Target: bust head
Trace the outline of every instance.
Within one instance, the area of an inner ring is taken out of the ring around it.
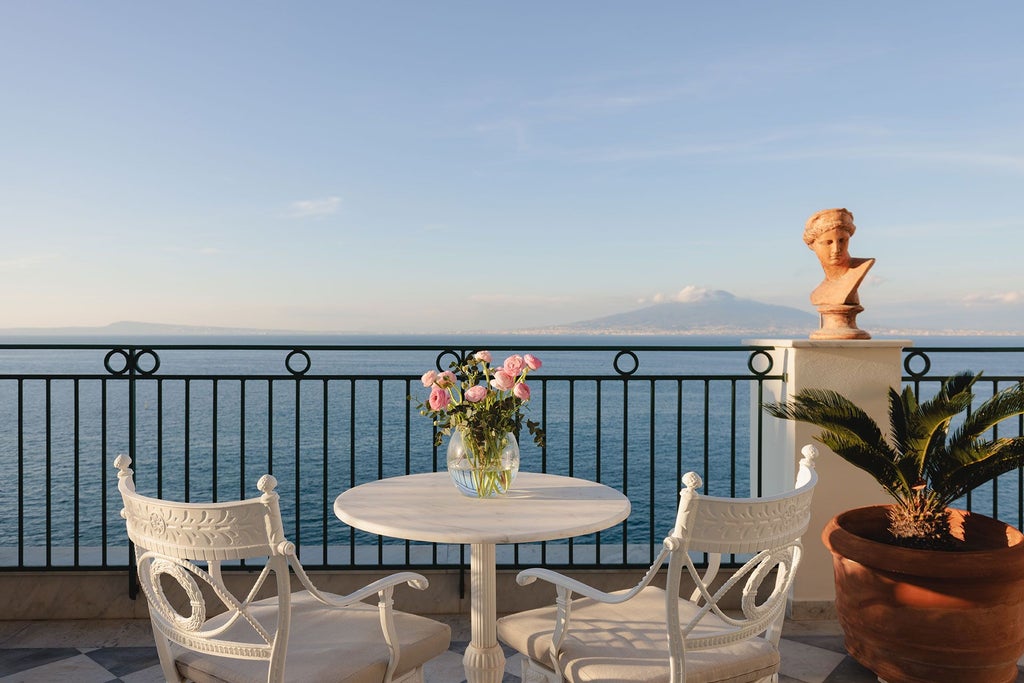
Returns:
[[[833,208],[816,212],[806,221],[803,237],[804,242],[813,249],[813,243],[824,232],[836,229],[846,232],[848,236],[852,236],[856,229],[853,218],[853,214],[845,208]]]
[[[829,279],[842,275],[850,266],[851,258],[848,249],[849,240],[856,230],[852,213],[843,208],[821,210],[811,216],[806,223],[803,236],[805,242],[817,255]]]

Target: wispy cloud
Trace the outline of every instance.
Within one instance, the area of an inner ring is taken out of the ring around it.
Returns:
[[[1024,291],[1015,290],[998,293],[969,295],[963,298],[964,303],[970,306],[978,305],[982,306],[987,305],[1011,305],[1024,303]]]
[[[323,198],[293,201],[290,205],[287,215],[292,218],[320,217],[335,214],[339,209],[342,201],[340,197],[336,196]]]
[[[196,247],[192,246],[185,246],[171,245],[163,247],[163,251],[171,253],[191,255],[208,256],[219,256],[228,252],[224,249],[219,247],[209,246]]]
[[[0,272],[5,271],[19,271],[30,270],[61,259],[61,255],[56,253],[45,253],[43,254],[30,254],[7,259],[0,260]]]
[[[715,291],[704,287],[693,285],[687,285],[677,292],[669,294],[665,294],[661,292],[656,293],[648,299],[640,299],[637,303],[697,302],[713,296]]]
[[[562,306],[572,303],[573,299],[567,296],[532,295],[527,294],[478,294],[469,296],[467,300],[473,303],[490,306],[537,306],[541,307]]]

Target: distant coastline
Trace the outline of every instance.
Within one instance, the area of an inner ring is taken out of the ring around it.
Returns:
[[[32,327],[0,328],[0,339],[49,338],[79,338],[102,339],[132,337],[177,337],[200,338],[223,337],[249,337],[344,338],[417,337],[443,338],[472,336],[495,337],[683,337],[806,338],[813,329],[806,327],[744,327],[732,325],[697,325],[687,329],[667,329],[655,326],[577,325],[562,325],[526,328],[515,330],[457,330],[426,332],[322,331],[198,326],[128,321],[122,321],[104,326]],[[933,329],[917,327],[897,328],[868,329],[874,339],[920,337],[1024,337],[1024,330]]]

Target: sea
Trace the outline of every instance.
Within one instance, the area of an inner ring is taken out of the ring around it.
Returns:
[[[427,394],[418,379],[428,369],[443,369],[463,351],[490,348],[498,362],[511,353],[534,353],[545,365],[530,377],[535,391],[525,417],[545,423],[548,447],[539,449],[521,434],[523,468],[597,479],[623,490],[635,501],[629,533],[655,538],[672,521],[680,473],[691,468],[703,475],[709,494],[749,495],[749,368],[763,371],[763,356],[752,355],[745,338],[730,336],[650,335],[269,335],[99,337],[0,337],[0,468],[7,483],[0,488],[0,550],[24,545],[97,543],[122,529],[112,459],[134,446],[138,487],[145,493],[189,500],[226,500],[253,496],[255,479],[269,470],[280,480],[284,516],[310,544],[348,541],[329,519],[332,497],[349,486],[383,476],[444,468],[444,447],[434,448],[431,422],[414,408]],[[910,341],[906,372],[942,377],[965,369],[980,371],[999,388],[1024,378],[1024,336],[899,336]],[[1015,472],[972,494],[971,507],[1019,525],[1022,484]],[[126,368],[130,349],[138,349],[137,370],[155,381],[139,381],[131,398],[126,382],[111,380]],[[132,435],[126,426],[129,397],[134,401],[137,429]]]

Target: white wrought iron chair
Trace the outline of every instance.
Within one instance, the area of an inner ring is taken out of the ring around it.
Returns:
[[[740,683],[777,681],[780,662],[778,647],[787,599],[801,556],[801,537],[809,523],[811,498],[817,479],[813,463],[818,451],[810,446],[804,448],[794,491],[771,497],[746,499],[712,497],[697,493],[703,482],[693,471],[684,476],[676,524],[655,561],[637,587],[609,594],[550,570],[538,568],[521,571],[516,579],[522,586],[541,578],[556,586],[556,605],[505,616],[498,621],[497,637],[523,654],[523,683],[597,682]],[[752,556],[732,576],[713,586],[723,555]],[[680,597],[684,569],[696,586],[688,599]],[[668,564],[664,590],[650,584],[667,558]],[[709,566],[702,576],[692,560],[706,553]],[[737,599],[740,609],[726,610],[723,605]]]
[[[235,681],[358,682],[423,682],[422,664],[449,649],[450,626],[434,620],[393,610],[393,588],[404,582],[417,589],[426,589],[427,579],[413,572],[398,572],[345,596],[322,592],[313,585],[297,559],[294,545],[284,537],[275,477],[265,474],[256,485],[263,495],[236,502],[210,503],[181,503],[147,497],[136,493],[128,455],[115,458],[128,536],[134,542],[139,579],[147,600],[159,657],[166,681],[203,683]],[[220,564],[245,559],[259,561],[266,560],[245,596],[237,597],[225,584]],[[292,592],[289,568],[293,570],[304,590]],[[377,595],[377,607],[362,601]],[[266,581],[273,571],[274,582]]]

